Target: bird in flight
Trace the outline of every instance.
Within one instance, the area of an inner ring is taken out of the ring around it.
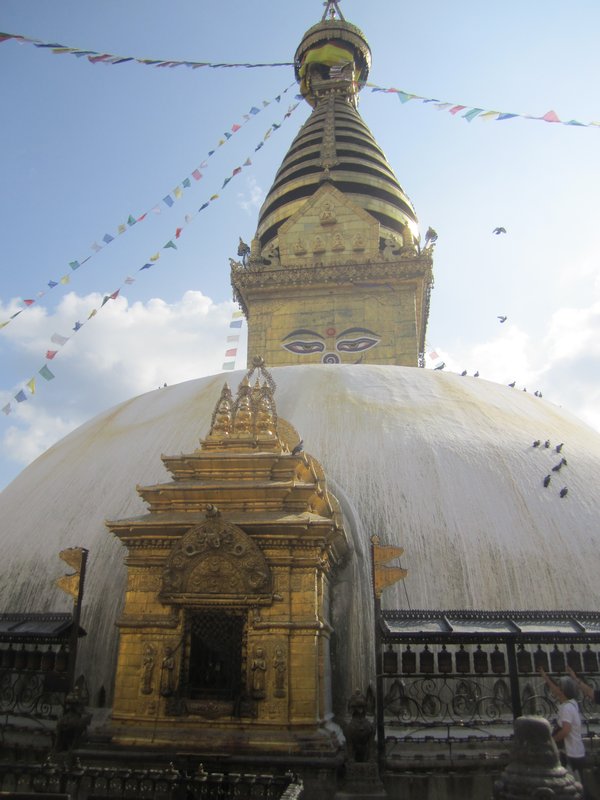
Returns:
[[[503,233],[506,234],[507,230],[503,227],[496,227],[493,231],[494,234],[498,235]]]
[[[507,316],[505,315],[498,315],[497,317],[501,324],[505,322],[507,320]]]

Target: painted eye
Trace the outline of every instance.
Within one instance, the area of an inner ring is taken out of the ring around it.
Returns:
[[[339,352],[358,353],[370,349],[379,343],[380,339],[363,336],[356,339],[347,339],[337,342],[336,348]]]
[[[315,341],[308,341],[296,340],[283,344],[283,347],[290,352],[301,355],[305,355],[322,352],[325,346],[323,342]]]

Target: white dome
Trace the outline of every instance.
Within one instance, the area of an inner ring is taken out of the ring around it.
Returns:
[[[278,414],[296,426],[308,452],[321,462],[331,490],[341,501],[356,553],[341,577],[333,610],[339,663],[359,663],[358,654],[369,651],[370,570],[367,551],[371,534],[406,548],[402,565],[410,571],[404,583],[383,592],[386,607],[445,609],[597,609],[600,605],[600,512],[596,495],[600,480],[600,435],[567,413],[538,397],[479,379],[406,367],[310,365],[272,369]],[[244,372],[195,380],[142,395],[101,414],[60,441],[26,469],[0,494],[1,543],[0,602],[3,611],[68,610],[70,600],[51,584],[63,571],[57,552],[70,546],[84,546],[90,551],[82,623],[88,632],[80,668],[92,676],[92,687],[112,685],[117,620],[124,588],[124,548],[107,530],[103,522],[146,512],[135,486],[170,480],[159,455],[193,451],[209,429],[211,416],[226,378],[235,389]],[[558,473],[551,470],[563,456],[568,462]],[[365,663],[349,681],[364,676]],[[548,473],[552,480],[546,489],[542,481]],[[569,493],[562,499],[558,492],[566,485]],[[553,447],[564,442],[560,455]]]

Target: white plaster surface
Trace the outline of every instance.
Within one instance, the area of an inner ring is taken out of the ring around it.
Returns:
[[[371,610],[368,545],[371,534],[405,548],[402,565],[410,571],[405,583],[384,591],[384,607],[445,609],[598,609],[600,605],[600,505],[600,434],[545,399],[479,379],[411,368],[361,365],[309,365],[274,369],[277,412],[296,427],[308,452],[319,460],[351,523],[355,556],[342,573],[334,594],[333,615],[337,631],[337,675],[345,671],[349,690],[363,686],[370,657]],[[90,550],[83,624],[88,631],[80,668],[89,673],[93,689],[110,687],[124,579],[124,547],[105,529],[104,522],[146,512],[134,486],[169,480],[159,455],[193,451],[208,431],[211,415],[226,379],[235,391],[244,371],[179,384],[137,397],[103,413],[63,439],[31,464],[0,495],[0,608],[4,611],[69,610],[71,601],[52,584],[64,570],[57,553],[65,547],[84,546]],[[531,447],[535,439],[551,440],[552,448]],[[556,474],[550,469],[564,456],[569,463]],[[559,441],[565,443],[560,456],[552,449]],[[541,484],[546,474],[553,476],[548,489]],[[569,491],[563,500],[558,493],[564,485]]]

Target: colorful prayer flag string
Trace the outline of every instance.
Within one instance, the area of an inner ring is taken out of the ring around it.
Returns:
[[[48,43],[38,39],[10,33],[0,33],[0,43],[14,40],[20,43],[27,43],[41,49],[46,49],[57,55],[68,54],[81,58],[85,57],[92,65],[97,63],[116,65],[131,62],[135,62],[147,66],[169,68],[183,66],[193,69],[205,67],[214,69],[227,68],[250,68],[283,67],[293,66],[293,62],[249,63],[222,63],[141,58],[133,56],[122,56],[90,50],[67,46],[57,43]]]
[[[186,226],[204,209],[212,202],[219,198],[220,194],[213,194],[206,202],[201,205],[196,214],[186,215],[185,222],[178,228],[174,238],[178,238]],[[111,300],[116,300],[120,292],[121,286],[113,292],[104,295],[99,308],[92,309],[87,318],[88,322]],[[296,102],[288,108],[280,123],[273,123],[263,138],[263,143],[271,132],[279,129],[285,120],[289,118],[300,103]],[[242,327],[243,318],[243,311],[237,311],[233,313],[229,328],[238,329]],[[50,338],[52,342],[60,347],[64,346],[71,338],[55,332]],[[55,376],[45,363],[38,371],[39,375],[47,381],[52,380]],[[146,270],[159,260],[161,253],[159,249],[138,271]],[[252,160],[248,156],[242,166],[234,168],[230,179],[240,174],[245,167],[252,166]],[[14,395],[14,399],[18,404],[28,399],[25,391],[21,389]],[[35,376],[25,383],[32,396],[36,390],[36,381]],[[77,321],[73,324],[72,331],[77,334],[86,324]],[[178,249],[171,238],[160,250]],[[47,350],[45,358],[49,360],[54,359],[59,352],[58,350]],[[3,413],[8,416],[13,411],[12,406],[9,402],[2,407]],[[132,285],[136,280],[128,275],[123,281],[123,285]],[[237,348],[228,347],[225,356],[230,359],[234,349],[237,355]],[[228,344],[239,340],[239,335],[235,336],[230,334],[227,339]],[[223,369],[233,369],[235,365],[235,357],[230,367],[223,365]]]
[[[458,116],[470,123],[477,118],[483,121],[501,121],[516,118],[528,119],[579,127],[600,127],[600,122],[594,121],[587,123],[583,123],[574,119],[566,121],[560,119],[555,111],[551,110],[540,116],[488,110],[478,107],[469,107],[468,105],[456,104],[426,97],[394,88],[384,88],[372,83],[364,84],[374,92],[381,92],[389,94],[396,94],[402,104],[416,99],[426,104],[432,104],[435,109],[442,111],[447,111],[454,116]]]

